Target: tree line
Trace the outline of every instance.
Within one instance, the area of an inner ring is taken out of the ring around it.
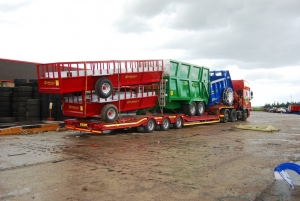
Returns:
[[[267,103],[263,106],[266,108],[274,107],[278,108],[283,107],[283,108],[287,108],[289,105],[294,104],[300,105],[300,102],[294,102],[290,103],[292,102],[281,103],[277,102],[276,104],[274,100],[274,103],[270,104],[271,103]]]

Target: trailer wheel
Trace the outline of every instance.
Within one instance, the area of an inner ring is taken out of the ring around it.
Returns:
[[[196,113],[196,109],[197,111],[196,107],[196,103],[194,102],[190,103],[192,104],[184,104],[182,107],[183,113],[190,116],[194,116]]]
[[[118,116],[118,110],[115,105],[111,104],[109,104],[105,105],[102,109],[101,114],[101,118],[106,122],[112,122],[116,121],[116,120]]]
[[[223,99],[222,99],[224,104],[227,105],[231,106],[233,104],[234,96],[232,88],[228,87],[227,89],[226,87],[223,91]]]
[[[232,109],[229,113],[229,117],[228,121],[231,122],[235,122],[237,119],[237,111],[234,109]]]
[[[155,127],[155,123],[154,119],[149,119],[146,126],[145,127],[145,132],[148,133],[152,133],[154,131]]]
[[[205,110],[205,103],[200,101],[201,102],[197,102],[196,108],[197,106],[196,115],[199,116],[200,116],[204,114]]]
[[[227,109],[225,109],[223,113],[224,115],[225,116],[220,118],[220,119],[222,123],[227,123],[229,118],[229,110]]]
[[[170,120],[167,118],[165,118],[160,126],[160,130],[163,131],[165,131],[169,129],[170,125]]]
[[[179,116],[176,120],[176,122],[174,124],[174,128],[178,129],[182,128],[183,121],[182,123],[182,117]]]
[[[240,120],[245,121],[246,121],[248,117],[248,113],[247,110],[243,110],[245,111],[242,113],[242,119]]]
[[[107,78],[101,78],[97,80],[95,84],[95,92],[98,96],[102,98],[106,98],[110,96],[112,94],[113,88],[112,82]]]

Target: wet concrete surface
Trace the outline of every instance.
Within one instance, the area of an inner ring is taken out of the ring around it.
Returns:
[[[252,116],[245,122],[221,123],[188,127],[166,131],[156,131],[150,134],[137,133],[135,130],[119,131],[103,135],[97,135],[72,131],[56,132],[48,132],[24,135],[10,135],[0,136],[0,200],[165,200],[195,200],[240,201],[249,200],[262,201],[300,200],[300,186],[296,186],[293,191],[285,181],[275,181],[273,171],[278,164],[290,161],[300,161],[300,115],[286,114],[274,114],[263,112],[252,112]],[[271,125],[281,130],[277,132],[267,132],[236,129],[232,127],[237,124],[254,125]]]

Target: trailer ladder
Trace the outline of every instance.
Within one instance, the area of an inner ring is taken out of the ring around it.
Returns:
[[[167,97],[166,90],[166,84],[167,80],[166,79],[162,79],[160,83],[160,92],[159,97],[160,101],[159,99],[159,105],[162,112],[163,107],[166,105],[166,95]]]

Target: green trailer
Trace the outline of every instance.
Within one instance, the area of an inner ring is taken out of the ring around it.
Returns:
[[[174,60],[164,60],[164,65],[163,80],[160,85],[160,105],[161,109],[170,110],[179,110],[184,113],[191,116],[198,115],[202,115],[205,110],[205,105],[207,105],[209,97],[210,77],[209,68],[205,67],[178,61]]]

